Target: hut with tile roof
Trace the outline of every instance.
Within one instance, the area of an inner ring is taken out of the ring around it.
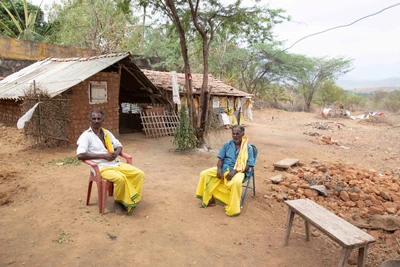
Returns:
[[[229,118],[229,124],[234,125],[238,123],[242,124],[246,120],[252,120],[252,115],[251,111],[252,105],[252,101],[251,99],[253,95],[235,88],[217,79],[211,75],[209,75],[208,80],[211,103],[215,113],[218,114],[225,113]],[[163,90],[166,97],[171,101],[173,100],[172,85],[172,72],[167,72],[157,71],[144,69],[143,72],[150,81],[157,87]],[[192,82],[194,102],[196,107],[198,107],[200,97],[203,78],[203,74],[192,74]],[[185,80],[185,73],[177,73],[177,82],[181,99],[184,103],[186,101]],[[227,122],[223,124],[228,124]]]

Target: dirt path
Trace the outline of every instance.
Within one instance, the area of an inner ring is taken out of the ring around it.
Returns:
[[[96,190],[93,191],[91,205],[86,206],[85,201],[89,168],[85,165],[55,165],[54,161],[74,156],[76,149],[24,149],[24,137],[16,130],[0,125],[0,145],[3,149],[0,156],[0,266],[130,266],[134,264],[141,266],[334,266],[338,263],[340,248],[323,234],[312,238],[312,242],[305,242],[302,221],[296,220],[289,247],[282,246],[287,211],[285,205],[263,197],[269,194],[265,180],[277,174],[272,169],[272,163],[287,157],[295,157],[306,163],[316,160],[332,162],[340,161],[366,168],[373,168],[379,171],[399,171],[399,138],[398,117],[390,118],[394,124],[365,123],[344,119],[339,120],[346,126],[332,131],[316,130],[306,124],[323,120],[318,114],[290,113],[274,110],[255,111],[253,122],[247,123],[246,132],[250,142],[260,148],[256,167],[257,197],[249,195],[240,216],[233,218],[226,217],[222,206],[204,209],[198,208],[199,201],[194,197],[200,171],[216,164],[216,155],[221,144],[230,139],[230,130],[224,130],[212,136],[210,142],[214,150],[207,152],[198,151],[178,153],[173,150],[172,137],[148,140],[142,133],[126,134],[119,136],[125,151],[133,155],[135,165],[145,171],[144,195],[142,202],[130,217],[116,215],[113,211],[112,198],[108,199],[105,216],[98,213]],[[318,131],[342,142],[346,149],[333,145],[319,145],[316,138],[303,133],[307,131]],[[368,266],[379,266],[386,256],[384,251],[378,250],[368,256]]]

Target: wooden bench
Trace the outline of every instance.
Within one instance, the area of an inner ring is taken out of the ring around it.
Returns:
[[[289,206],[285,240],[285,245],[288,245],[291,229],[293,223],[294,215],[297,214],[305,220],[306,241],[310,241],[310,223],[315,227],[342,246],[342,250],[338,267],[343,267],[347,265],[348,258],[352,250],[358,248],[358,258],[357,267],[364,267],[367,255],[368,245],[376,240],[373,237],[360,229],[317,204],[309,199],[298,199],[296,200],[289,200],[284,202]]]

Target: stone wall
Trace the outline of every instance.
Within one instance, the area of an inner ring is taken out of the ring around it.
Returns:
[[[50,57],[59,58],[82,57],[86,57],[99,55],[102,53],[96,50],[67,46],[63,46],[45,43],[26,41],[2,37],[0,37],[0,77],[5,77],[41,59]]]
[[[102,53],[96,50],[69,46],[63,46],[46,43],[19,40],[15,39],[0,37],[0,47],[3,47],[0,51],[0,57],[3,58],[15,59],[32,60],[36,61],[44,58],[51,57],[65,58],[74,57],[87,57],[99,55]]]
[[[2,77],[4,78],[13,73],[17,72],[22,69],[36,62],[35,60],[26,60],[14,59],[0,58],[0,77]]]
[[[15,125],[15,127],[18,120],[21,116],[21,101],[9,100],[0,100],[0,122],[2,122],[8,125]]]
[[[102,109],[105,113],[105,120],[103,124],[103,127],[111,131],[115,136],[119,136],[119,83],[120,79],[119,74],[116,73],[100,72],[70,89],[67,94],[70,104],[70,112],[68,130],[69,128],[67,137],[70,145],[75,144],[81,133],[89,128],[89,112],[93,109]],[[92,81],[107,81],[107,102],[98,104],[89,104],[89,97],[88,93],[89,83]]]

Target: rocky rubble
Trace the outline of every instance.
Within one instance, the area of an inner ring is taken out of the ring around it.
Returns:
[[[288,168],[286,172],[281,175],[280,179],[266,180],[269,184],[268,189],[273,192],[274,197],[278,202],[288,199],[308,198],[323,206],[329,210],[342,217],[347,217],[355,213],[362,217],[378,214],[400,215],[400,178],[398,174],[387,171],[384,173],[379,173],[374,170],[365,170],[356,168],[343,163],[326,163],[315,161],[309,166],[301,164],[297,167],[292,168]],[[327,190],[323,193],[324,186]]]
[[[372,245],[368,255],[369,266],[379,266],[383,261],[400,257],[400,210],[400,174],[389,171],[382,173],[372,170],[357,169],[344,163],[325,163],[314,161],[310,165],[300,164],[295,168],[288,168],[287,171],[265,181],[270,192],[263,197],[268,198],[274,197],[278,202],[288,199],[309,198],[324,207],[347,220],[353,224],[364,229],[378,241]],[[355,249],[351,254],[348,262],[351,266],[357,264],[357,254]]]

